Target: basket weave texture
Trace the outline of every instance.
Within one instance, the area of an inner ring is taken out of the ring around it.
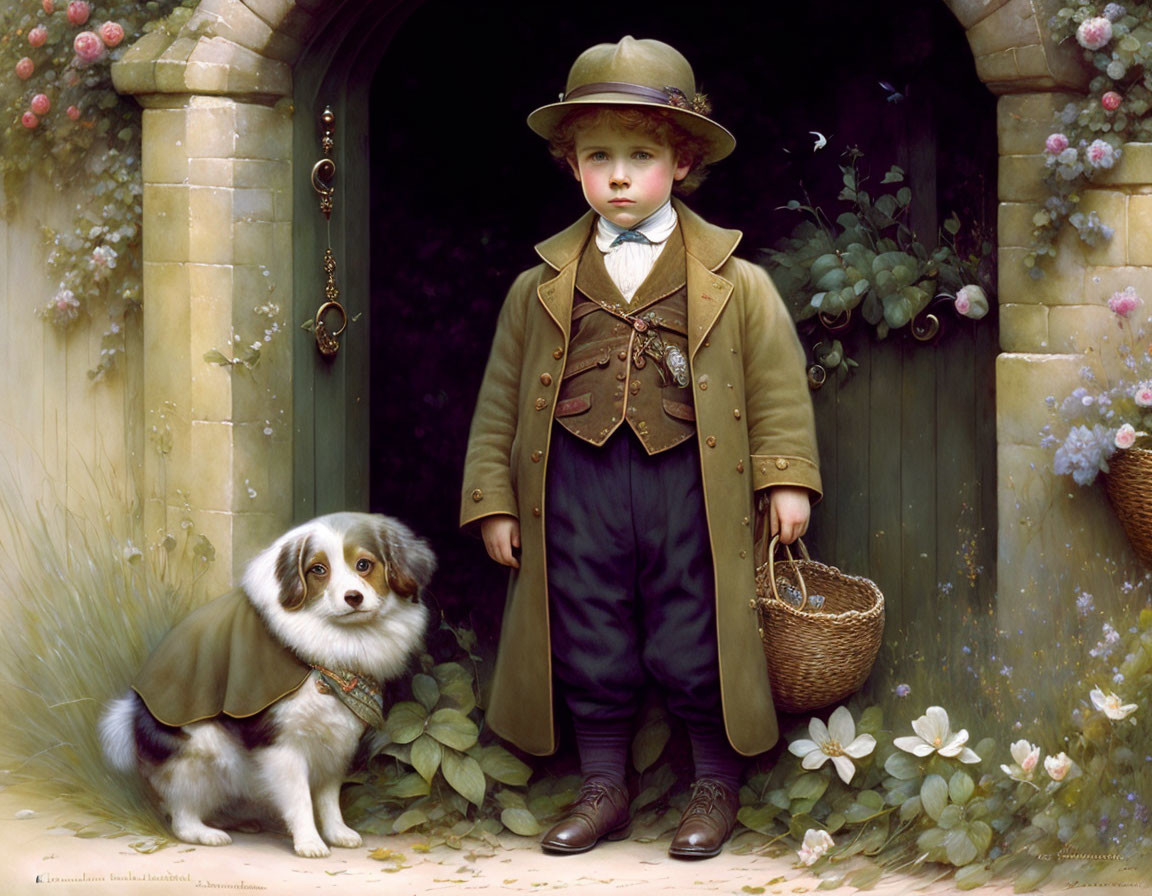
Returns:
[[[774,544],[766,561],[756,569],[757,602],[761,620],[761,633],[775,704],[782,711],[795,713],[812,711],[836,703],[860,689],[871,670],[881,645],[884,623],[884,597],[873,581],[845,574],[838,569],[809,559],[805,550],[803,559],[775,559]],[[803,593],[824,595],[825,601],[822,609],[799,608],[779,597],[775,591],[786,583]],[[778,588],[773,589],[773,575]]]
[[[1152,450],[1140,448],[1130,448],[1117,451],[1109,461],[1109,473],[1105,476],[1107,492],[1117,515],[1136,553],[1145,564],[1152,566]]]

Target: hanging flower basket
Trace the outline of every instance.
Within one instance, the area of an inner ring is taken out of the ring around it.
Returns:
[[[1109,461],[1109,471],[1105,477],[1107,490],[1110,500],[1136,553],[1146,565],[1152,566],[1152,450],[1135,447],[1117,451]]]

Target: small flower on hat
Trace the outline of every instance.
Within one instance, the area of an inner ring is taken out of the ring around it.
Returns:
[[[109,21],[102,24],[98,29],[98,33],[105,46],[109,48],[114,48],[122,42],[125,36],[123,27],[118,23],[113,21]]]
[[[80,109],[74,105],[70,105],[66,111],[67,116],[74,121],[79,119],[81,114]]]
[[[1107,17],[1100,16],[1087,19],[1078,27],[1076,37],[1079,44],[1087,50],[1097,50],[1103,47],[1111,40],[1113,35],[1112,23]]]
[[[77,26],[85,24],[88,20],[90,15],[90,5],[84,0],[73,0],[68,5],[66,14],[69,23]]]
[[[1115,111],[1122,103],[1122,95],[1115,91],[1108,91],[1101,96],[1101,103],[1104,108],[1109,111]]]
[[[35,129],[39,124],[39,118],[31,111],[27,111],[22,114],[21,122],[24,127],[28,129]]]
[[[35,114],[42,117],[50,112],[51,104],[50,98],[45,93],[35,94],[30,103],[30,109]]]
[[[1049,135],[1045,142],[1046,151],[1053,156],[1059,156],[1069,145],[1069,139],[1062,133],[1057,132]]]
[[[33,60],[29,57],[22,57],[16,64],[15,69],[15,73],[20,80],[27,80],[34,73],[35,67]]]
[[[54,0],[42,0],[42,7],[47,14],[51,15],[55,9]]]
[[[28,32],[27,38],[30,45],[34,47],[40,47],[46,42],[48,34],[47,29],[44,25],[37,25]]]
[[[97,61],[104,55],[105,45],[98,35],[91,31],[79,32],[74,41],[74,49],[77,57],[84,63],[91,63]]]

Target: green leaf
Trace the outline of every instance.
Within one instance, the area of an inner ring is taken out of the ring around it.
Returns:
[[[518,791],[506,788],[496,790],[493,796],[498,805],[502,808],[516,808],[518,809],[527,808],[527,802],[524,794]]]
[[[392,706],[385,723],[385,730],[394,743],[400,744],[411,743],[424,732],[427,712],[421,704],[411,701],[403,701]]]
[[[949,795],[952,802],[959,805],[966,804],[975,792],[975,784],[972,778],[962,769],[953,774],[949,781]]]
[[[938,820],[948,801],[948,788],[943,778],[933,773],[925,779],[920,791],[920,795],[924,809],[933,820]]]
[[[788,794],[790,799],[817,800],[823,795],[829,784],[828,778],[822,775],[813,773],[801,774],[794,782],[789,789]]]
[[[920,776],[920,764],[912,755],[902,751],[897,751],[889,755],[884,764],[885,771],[893,777],[903,781],[914,780]]]
[[[441,765],[445,779],[454,790],[470,802],[477,806],[482,804],[486,789],[486,780],[482,769],[476,760],[450,748],[444,750]]]
[[[429,717],[426,728],[428,734],[444,745],[460,751],[465,751],[472,747],[477,741],[479,730],[474,722],[458,710],[447,708],[436,711]]]
[[[959,806],[953,804],[949,804],[944,807],[939,816],[938,820],[938,824],[942,829],[951,830],[959,826],[963,820],[963,809]]]
[[[884,176],[881,182],[883,184],[901,182],[903,182],[905,175],[903,169],[894,164]]]
[[[412,678],[411,685],[413,694],[418,702],[429,712],[433,710],[440,698],[440,690],[436,681],[433,677],[423,673],[419,673]]]
[[[738,821],[746,827],[761,834],[768,836],[773,835],[778,830],[775,821],[778,811],[775,807],[767,806],[752,807],[743,805],[738,811],[737,816]]]
[[[858,889],[864,890],[871,889],[881,878],[883,870],[880,866],[870,863],[869,865],[851,873],[845,879],[845,883]]]
[[[906,206],[912,201],[912,191],[907,187],[903,187],[896,193],[897,202],[902,206]]]
[[[520,760],[503,747],[498,745],[492,745],[484,750],[479,759],[481,767],[486,774],[501,783],[516,786],[524,786],[532,775],[532,768]]]
[[[880,794],[872,790],[864,790],[859,793],[856,798],[859,803],[875,811],[881,811],[884,807],[884,799]]]
[[[955,828],[948,833],[945,843],[945,853],[949,862],[958,867],[966,865],[974,861],[977,856],[977,849],[968,836],[966,830],[962,828]]]
[[[968,835],[981,856],[987,853],[991,845],[993,837],[993,831],[990,825],[982,821],[975,821],[969,823],[967,827]]]
[[[425,823],[429,820],[427,815],[424,811],[416,809],[412,809],[404,812],[396,818],[393,822],[392,828],[394,833],[402,833],[414,827]]]
[[[232,366],[232,361],[215,348],[203,354],[203,360],[208,363],[223,366]]]
[[[535,836],[543,832],[543,828],[533,814],[525,808],[506,808],[501,813],[501,821],[507,829],[520,836]]]
[[[411,764],[422,778],[430,784],[441,762],[442,754],[442,749],[439,743],[427,734],[423,734],[413,742],[411,752]]]
[[[637,772],[643,772],[650,768],[660,757],[671,735],[671,730],[670,726],[665,718],[658,716],[651,719],[640,728],[633,740],[631,746],[632,761]]]
[[[861,823],[875,816],[877,810],[863,804],[857,802],[848,807],[844,813],[844,815],[848,823],[856,824]]]
[[[946,232],[953,236],[955,236],[961,230],[961,223],[959,218],[954,211],[944,222],[943,226]]]
[[[922,810],[922,802],[919,796],[913,796],[903,802],[900,808],[900,818],[902,822],[907,822],[917,817]]]
[[[982,886],[990,881],[993,873],[981,863],[975,863],[964,866],[957,871],[954,877],[954,883],[959,890],[969,890]]]
[[[417,773],[409,773],[387,785],[384,790],[387,795],[400,799],[408,799],[428,795],[430,791],[429,783]]]
[[[475,708],[476,704],[475,693],[472,674],[458,663],[442,663],[432,668],[432,674],[438,685],[442,696],[452,702],[462,713],[467,714]]]

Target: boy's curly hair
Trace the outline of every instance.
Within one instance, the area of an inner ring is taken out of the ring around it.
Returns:
[[[709,141],[688,131],[678,123],[674,114],[659,108],[650,109],[633,107],[589,106],[568,113],[555,128],[549,143],[549,151],[565,171],[569,170],[568,159],[574,157],[577,132],[584,128],[591,128],[606,123],[628,130],[636,130],[671,148],[678,164],[688,162],[691,166],[688,175],[673,186],[673,192],[679,195],[688,195],[700,186],[707,174],[707,167],[701,163],[711,145]]]

